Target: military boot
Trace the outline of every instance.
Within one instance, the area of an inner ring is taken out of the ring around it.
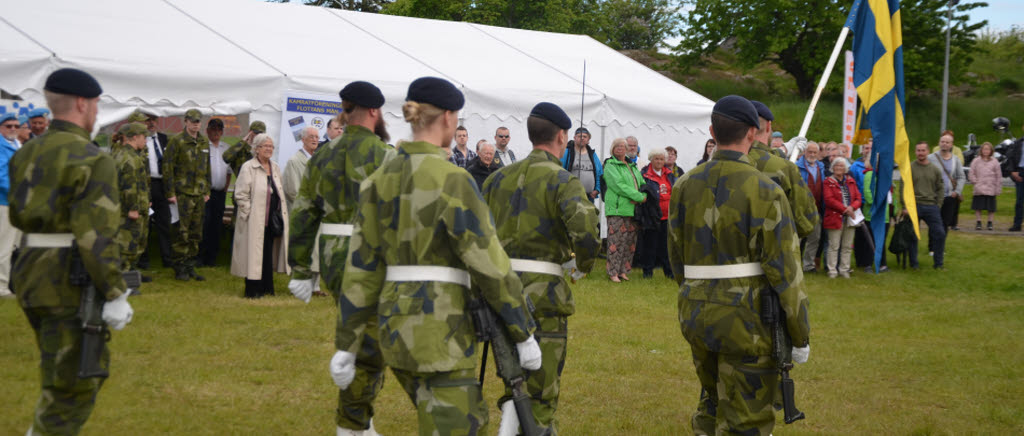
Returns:
[[[190,278],[190,274],[188,273],[187,266],[183,265],[179,263],[175,263],[172,267],[175,272],[175,279],[182,281],[188,281]]]
[[[187,269],[188,276],[197,281],[205,281],[205,277],[201,275],[196,271],[195,266],[196,263],[194,259],[188,265]]]

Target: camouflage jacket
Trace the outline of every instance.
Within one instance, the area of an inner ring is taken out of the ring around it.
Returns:
[[[240,139],[237,143],[223,152],[222,159],[231,169],[233,174],[238,174],[242,165],[254,157],[249,144],[244,139]]]
[[[162,171],[166,198],[174,197],[179,194],[197,196],[208,196],[210,192],[210,174],[209,141],[201,134],[197,134],[197,138],[190,137],[185,131],[170,138],[165,151],[162,167]]]
[[[25,233],[73,233],[84,264],[97,290],[109,300],[119,297],[126,288],[120,273],[120,248],[114,239],[121,221],[121,208],[117,182],[117,171],[114,160],[89,141],[89,134],[82,127],[55,118],[45,134],[27,142],[12,158],[9,165],[11,178],[10,205],[10,222]],[[22,307],[77,307],[80,303],[80,289],[68,284],[70,251],[62,248],[32,248],[22,247],[18,258],[12,269],[12,279]]]
[[[132,238],[141,237],[147,220],[150,200],[148,162],[145,161],[141,150],[135,150],[126,145],[115,148],[112,154],[118,171],[118,188],[120,192],[122,224],[117,238],[124,251],[129,246]],[[134,220],[128,219],[129,211],[138,211],[139,219]]]
[[[571,254],[575,251],[578,269],[587,273],[591,270],[601,245],[598,229],[598,211],[588,198],[580,180],[561,167],[560,161],[547,151],[534,149],[526,158],[504,167],[490,176],[484,183],[483,194],[497,224],[497,235],[509,257],[546,261],[561,264],[571,260]],[[521,274],[525,294],[529,296],[538,316],[568,316],[574,313],[574,303],[570,288],[562,276],[526,272]]]
[[[788,202],[781,188],[765,175],[755,169],[747,156],[735,151],[718,150],[712,160],[689,171],[673,185],[669,215],[668,252],[676,281],[680,283],[678,306],[682,332],[688,342],[705,345],[711,351],[734,355],[765,356],[771,353],[770,334],[760,321],[760,291],[770,286],[778,293],[786,319],[786,324],[794,345],[807,345],[809,336],[808,303],[804,293],[799,244]],[[749,263],[759,262],[765,274],[759,276],[710,280],[686,278],[684,265],[718,265]]]
[[[362,126],[350,125],[345,128],[344,134],[324,145],[310,158],[295,201],[290,210],[289,263],[293,269],[293,278],[307,279],[312,277],[310,269],[313,246],[319,225],[323,223],[352,223],[357,210],[360,183],[378,168],[391,148],[382,141],[370,130]],[[321,234],[320,243],[321,265],[334,265],[340,269],[344,264],[344,257],[347,253],[348,238]],[[338,261],[331,260],[338,255]]]
[[[493,220],[471,176],[464,170],[450,163],[441,148],[426,142],[407,142],[360,186],[359,208],[345,268],[337,329],[336,346],[339,350],[358,351],[368,321],[376,315],[379,327],[380,347],[386,363],[393,368],[418,372],[440,372],[475,368],[479,348],[467,304],[472,295],[481,295],[507,327],[511,338],[518,343],[530,337],[533,326],[522,292],[522,284],[510,267],[510,263],[495,233]],[[471,275],[472,289],[446,282],[389,282],[384,279],[389,265],[445,266],[465,270]]]
[[[797,233],[800,238],[806,237],[821,220],[813,195],[803,179],[796,164],[773,153],[771,149],[762,143],[755,141],[749,152],[749,157],[757,169],[766,175],[782,188],[791,206]]]

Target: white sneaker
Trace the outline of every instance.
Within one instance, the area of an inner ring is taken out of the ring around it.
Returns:
[[[8,289],[0,289],[0,299],[11,299],[15,298],[15,294],[14,294]]]
[[[374,430],[372,418],[371,420],[369,428],[364,430],[354,430],[340,427],[340,426],[336,428],[336,436],[382,436]]]

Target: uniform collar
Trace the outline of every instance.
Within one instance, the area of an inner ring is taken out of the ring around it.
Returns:
[[[409,154],[433,154],[446,160],[447,160],[446,152],[441,147],[424,141],[411,141],[402,143],[400,147],[400,151]]]
[[[748,155],[737,151],[729,150],[716,150],[712,157],[712,160],[726,160],[742,162],[747,164],[753,166],[753,164]]]
[[[71,122],[59,119],[53,119],[49,126],[48,131],[60,131],[74,134],[87,140],[91,139],[89,133],[83,128]]]
[[[345,126],[343,133],[343,135],[356,134],[374,134],[373,131],[361,125],[350,124]]]
[[[527,157],[538,160],[545,160],[557,163],[561,166],[561,161],[548,151],[540,149],[534,148]]]
[[[771,152],[771,148],[767,145],[759,141],[755,140],[751,146],[751,149],[755,149],[768,152]]]

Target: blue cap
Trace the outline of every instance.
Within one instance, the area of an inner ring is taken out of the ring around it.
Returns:
[[[17,121],[19,117],[18,117],[16,113],[12,112],[7,112],[3,113],[0,113],[0,124],[9,120],[13,120]],[[20,127],[20,122],[19,125]]]
[[[760,128],[757,111],[754,106],[750,101],[743,97],[735,95],[729,95],[718,100],[713,108],[713,113],[735,121],[740,122],[753,127]]]
[[[757,113],[759,117],[764,119],[768,121],[774,121],[774,117],[772,113],[768,107],[764,103],[757,101],[752,100],[751,102],[754,106]]]
[[[547,102],[541,102],[534,106],[529,116],[544,119],[554,124],[561,129],[568,130],[572,125],[571,120],[565,112],[555,104]]]
[[[35,108],[27,113],[29,119],[37,117],[44,117],[50,114],[50,110],[46,108]]]
[[[28,122],[29,118],[25,115],[19,115],[18,118],[20,125],[26,125]]]
[[[771,136],[773,138],[782,138],[783,136],[783,134],[779,131],[774,131]]]
[[[371,83],[364,81],[354,81],[345,86],[339,93],[340,98],[344,101],[349,101],[359,106],[373,109],[377,109],[383,106],[385,99],[379,88]]]
[[[463,94],[450,82],[444,79],[435,77],[422,77],[413,81],[410,85],[408,89],[406,101],[413,101],[421,103],[428,103],[443,109],[453,111],[457,111],[463,108],[465,101]]]
[[[77,96],[87,98],[94,98],[98,97],[102,94],[102,90],[97,80],[92,76],[84,71],[72,68],[64,68],[55,71],[48,77],[45,83],[44,90],[56,93]]]

